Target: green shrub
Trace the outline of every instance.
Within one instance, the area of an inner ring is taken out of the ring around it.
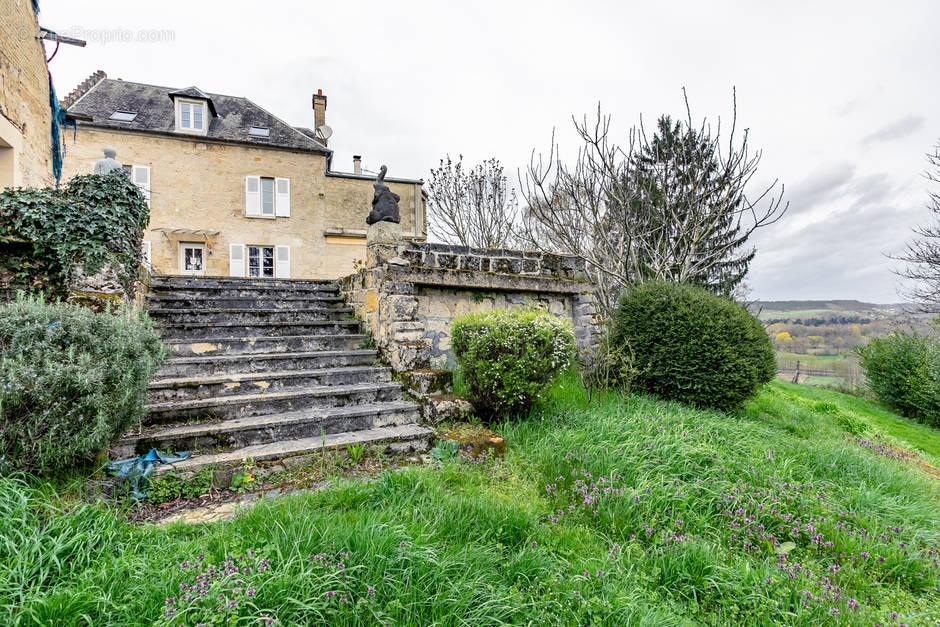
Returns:
[[[75,305],[45,303],[37,298],[26,298],[21,295],[16,301],[0,308],[0,471],[20,470],[43,473],[60,470],[93,458],[105,448],[110,440],[138,421],[142,416],[147,384],[153,371],[163,359],[165,350],[155,334],[148,318],[126,309],[113,313],[98,314]]]
[[[633,388],[646,391],[666,399],[675,400],[695,406],[729,410],[739,407],[775,376],[775,359],[771,342],[758,321],[742,306],[697,287],[663,282],[649,282],[629,289],[621,299],[612,330],[612,342],[616,345],[629,346],[635,354]]]
[[[51,298],[65,297],[79,270],[91,276],[106,266],[113,268],[127,293],[131,293],[133,281],[137,278],[142,260],[141,239],[149,219],[149,210],[142,192],[122,171],[104,175],[89,174],[75,177],[62,189],[40,188],[8,188],[0,192],[0,236],[26,241],[30,244],[2,261],[10,273],[13,287],[31,290],[38,288]]]
[[[870,389],[875,397],[905,416],[932,426],[940,426],[940,347],[936,339],[915,333],[897,332],[886,338],[873,339],[865,346],[856,349]]]
[[[570,365],[574,353],[575,343],[570,323],[547,313],[527,310],[512,310],[469,314],[455,320],[452,329],[452,346],[469,399],[480,416],[484,418],[492,418],[501,414],[522,412],[529,408],[549,381]]]

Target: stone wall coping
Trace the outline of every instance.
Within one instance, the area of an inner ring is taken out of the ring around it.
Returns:
[[[464,255],[468,254],[491,257],[532,258],[555,257],[561,258],[568,257],[578,259],[574,256],[551,253],[544,253],[537,251],[525,251],[510,249],[486,249],[460,245],[429,242],[411,244],[409,248],[413,250],[422,250],[428,252],[437,252],[448,253],[458,255]]]
[[[427,286],[469,289],[484,289],[498,291],[544,292],[562,294],[594,293],[591,282],[581,280],[475,271],[432,268],[416,266],[398,266],[389,264],[387,280],[392,281]]]

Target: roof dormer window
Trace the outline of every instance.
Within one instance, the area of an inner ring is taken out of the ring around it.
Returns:
[[[111,115],[109,119],[117,121],[129,122],[133,121],[137,117],[137,113],[128,111],[116,110]]]
[[[178,130],[190,131],[205,132],[206,128],[206,103],[177,99],[177,126]]]
[[[267,127],[252,126],[249,130],[249,135],[257,137],[269,137],[270,133],[270,129]]]

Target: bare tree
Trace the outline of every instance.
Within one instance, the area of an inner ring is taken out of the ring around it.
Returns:
[[[447,242],[482,248],[502,248],[512,245],[514,228],[519,212],[516,191],[509,186],[502,166],[497,159],[491,158],[468,169],[464,167],[462,154],[455,163],[449,155],[440,161],[440,168],[432,169],[430,179],[427,184],[430,213],[429,227],[432,234]]]
[[[940,191],[930,190],[928,194],[927,208],[934,216],[934,224],[914,227],[915,239],[907,244],[905,252],[893,258],[907,263],[906,267],[898,273],[902,276],[917,281],[918,285],[911,289],[907,295],[917,303],[922,311],[932,313],[940,313]],[[940,141],[932,152],[926,155],[929,167],[924,173],[925,178],[934,183],[940,183]]]
[[[650,138],[641,120],[639,126],[630,129],[625,146],[611,139],[610,119],[599,106],[594,121],[572,119],[582,144],[572,164],[562,163],[554,138],[547,158],[534,153],[524,176],[523,193],[527,203],[522,240],[528,245],[582,256],[598,285],[598,298],[608,311],[612,310],[622,289],[632,284],[655,279],[697,284],[717,292],[731,295],[742,283],[754,251],[744,247],[753,231],[776,222],[788,208],[782,201],[783,187],[775,194],[776,180],[751,197],[746,192],[756,174],[762,152],[750,152],[747,129],[739,134],[736,127],[736,102],[727,144],[722,141],[720,120],[714,131],[706,121],[695,127],[686,101],[687,120],[675,123],[666,115],[659,119],[656,133]]]

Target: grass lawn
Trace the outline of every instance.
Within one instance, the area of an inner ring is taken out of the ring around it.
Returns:
[[[937,555],[940,532],[940,482],[924,463],[938,464],[940,433],[899,418],[865,400],[775,381],[737,415],[700,411],[642,396],[604,395],[590,403],[573,378],[558,383],[531,418],[499,427],[510,444],[504,461],[448,460],[388,473],[368,483],[342,482],[326,490],[261,503],[232,521],[199,526],[129,526],[116,514],[88,504],[58,512],[48,494],[17,479],[0,479],[0,615],[13,624],[215,624],[231,617],[230,624],[427,625],[815,625],[934,625],[940,618]],[[920,465],[898,448],[924,451]]]

